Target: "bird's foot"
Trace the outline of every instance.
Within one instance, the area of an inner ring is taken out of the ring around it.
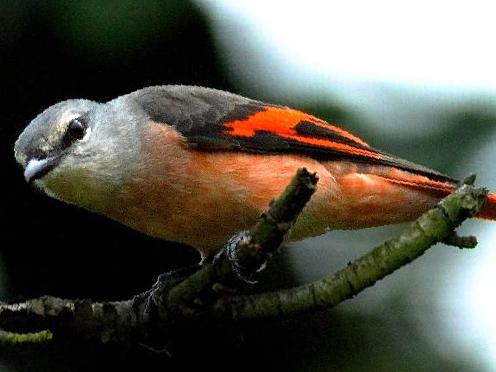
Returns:
[[[255,274],[266,268],[266,261],[261,262],[257,261],[250,262],[249,266],[242,264],[239,255],[239,245],[250,245],[254,244],[247,232],[240,232],[229,239],[225,247],[213,258],[213,264],[226,260],[229,262],[236,277],[242,281],[249,284],[255,284],[258,282],[252,278]],[[251,260],[243,260],[247,262]]]
[[[201,263],[199,263],[160,274],[152,288],[134,297],[136,301],[142,300],[145,303],[144,310],[146,314],[151,314],[158,305],[163,293],[167,292],[193,274],[201,268]]]

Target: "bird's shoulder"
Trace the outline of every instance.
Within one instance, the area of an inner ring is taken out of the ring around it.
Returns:
[[[199,131],[208,131],[220,126],[226,122],[247,117],[254,113],[264,109],[268,104],[221,90],[197,86],[174,85],[148,87],[134,92],[129,95],[153,121],[170,125],[180,132],[185,135],[193,135]]]

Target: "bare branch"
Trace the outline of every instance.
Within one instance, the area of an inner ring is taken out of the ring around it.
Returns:
[[[409,226],[405,232],[398,237],[390,240],[377,247],[342,270],[319,281],[296,288],[269,293],[249,296],[240,296],[220,299],[213,309],[214,314],[235,319],[256,319],[272,317],[281,317],[295,315],[332,307],[354,296],[396,270],[421,256],[428,248],[452,235],[453,230],[461,224],[465,219],[474,215],[482,208],[487,196],[487,190],[464,185],[443,200],[434,208],[428,211]]]
[[[185,280],[170,291],[168,298],[168,305],[172,306],[190,303],[206,291],[211,291],[213,284],[220,283],[234,284],[239,276],[247,278],[257,272],[264,267],[265,263],[278,249],[285,235],[294,223],[315,190],[315,186],[318,180],[315,174],[311,174],[305,169],[299,169],[290,183],[285,189],[279,198],[271,202],[268,212],[262,214],[258,222],[251,230],[238,233],[228,241],[226,249],[222,251],[211,264],[207,264],[201,270]]]
[[[15,304],[0,304],[0,327],[6,331],[23,332],[38,332],[44,329],[48,329],[59,338],[65,335],[74,336],[83,339],[94,339],[104,343],[109,342],[126,342],[137,336],[135,332],[139,332],[142,328],[141,320],[132,307],[132,301],[102,302],[93,302],[89,300],[68,300],[50,296],[46,296]],[[4,337],[4,342],[15,341],[15,338]],[[52,337],[45,337],[44,341],[49,341]]]
[[[193,320],[225,322],[234,320],[289,316],[332,307],[353,296],[421,255],[432,245],[444,241],[466,246],[475,243],[471,238],[458,237],[454,231],[463,221],[479,211],[487,196],[487,190],[464,185],[414,222],[401,236],[384,243],[342,270],[319,281],[298,288],[254,295],[229,295],[229,291],[215,290],[224,287],[240,287],[243,283],[238,277],[249,278],[260,269],[278,248],[283,238],[302,210],[314,191],[317,178],[305,170],[300,170],[280,197],[271,204],[268,210],[251,230],[239,233],[230,240],[226,248],[213,262],[205,264],[196,272],[180,280],[171,275],[162,275],[152,289],[129,300],[112,302],[94,302],[90,300],[68,300],[47,296],[16,304],[0,304],[0,327],[8,332],[0,333],[0,341],[14,343],[18,341],[50,340],[51,333],[38,333],[33,336],[9,332],[36,332],[47,329],[57,338],[74,337],[102,342],[131,343],[146,342],[157,335],[163,338],[171,324],[175,327],[188,324]]]

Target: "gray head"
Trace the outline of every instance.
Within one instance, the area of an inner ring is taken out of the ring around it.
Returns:
[[[16,142],[14,150],[17,162],[23,166],[26,181],[34,184],[51,196],[72,203],[94,210],[98,210],[104,207],[103,202],[108,199],[109,194],[122,183],[129,169],[130,162],[139,149],[135,137],[128,133],[134,126],[135,120],[130,120],[120,102],[112,102],[104,104],[88,100],[79,99],[60,102],[50,107],[36,117],[23,131]]]

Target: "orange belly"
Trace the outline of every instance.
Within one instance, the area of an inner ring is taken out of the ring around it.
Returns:
[[[440,196],[431,190],[410,187],[387,180],[383,175],[391,171],[386,167],[374,167],[358,166],[350,162],[320,162],[311,158],[285,154],[276,155],[252,154],[237,152],[216,152],[194,151],[177,141],[167,141],[161,144],[155,141],[164,137],[156,134],[151,136],[144,149],[147,153],[147,163],[141,164],[136,176],[122,191],[116,200],[115,207],[105,212],[110,217],[133,228],[155,237],[191,245],[205,255],[213,254],[220,249],[229,237],[238,231],[249,228],[273,198],[277,197],[294,175],[297,169],[303,167],[318,174],[319,180],[316,192],[293,228],[288,239],[295,240],[324,233],[327,229],[355,229],[407,221],[414,219],[438,201]],[[418,177],[406,172],[398,171],[403,178]],[[155,129],[162,131],[167,130],[162,126]],[[160,149],[160,154],[156,154],[156,149]],[[165,135],[176,135],[172,132]]]

